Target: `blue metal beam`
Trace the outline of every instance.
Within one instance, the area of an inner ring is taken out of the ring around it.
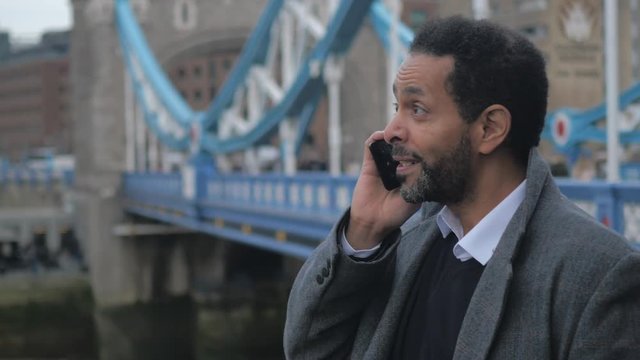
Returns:
[[[587,109],[582,110],[571,108],[563,108],[550,112],[545,119],[545,127],[542,134],[542,138],[552,141],[558,150],[564,152],[570,152],[584,142],[597,142],[602,143],[606,142],[606,129],[597,127],[597,123],[606,119],[606,105],[603,101],[601,104]],[[570,121],[570,130],[569,137],[566,144],[555,144],[552,134],[555,119],[560,113],[568,117]],[[619,108],[624,109],[633,103],[640,100],[640,82],[625,90],[619,97]],[[620,143],[625,144],[636,143],[640,142],[640,131],[636,130],[620,132]]]
[[[115,0],[115,11],[118,30],[126,44],[130,44],[127,50],[132,52],[138,60],[145,75],[161,101],[168,110],[174,119],[183,125],[187,125],[191,122],[195,121],[196,115],[189,106],[175,89],[158,63],[146,40],[143,32],[136,20],[128,0]]]
[[[373,26],[383,46],[387,52],[389,52],[390,42],[389,36],[392,19],[389,11],[380,0],[375,0],[371,6],[370,13],[370,18]],[[399,21],[398,28],[398,34],[400,42],[404,47],[408,48],[413,40],[415,33],[403,23]]]
[[[213,132],[204,132],[202,139],[202,148],[211,153],[227,153],[244,149],[259,141],[277,125],[286,118],[299,116],[305,107],[309,99],[313,99],[316,92],[324,86],[322,79],[322,65],[330,54],[340,54],[345,51],[351,43],[363,21],[371,4],[372,0],[342,0],[328,27],[325,35],[312,50],[310,55],[301,68],[294,82],[288,90],[281,102],[268,111],[254,128],[244,135],[224,140],[219,139]],[[315,67],[319,67],[318,71],[311,72],[311,63]]]
[[[203,129],[207,132],[217,132],[216,127],[223,113],[230,105],[233,101],[234,96],[239,87],[243,84],[251,67],[256,64],[263,64],[266,58],[267,50],[270,44],[271,36],[271,29],[281,10],[283,5],[283,0],[271,0],[265,8],[262,15],[253,31],[243,47],[243,49],[227,79],[218,93],[216,97],[203,115]]]
[[[156,219],[167,223],[172,224],[215,236],[247,245],[303,259],[309,256],[315,247],[295,243],[291,243],[279,241],[273,237],[257,234],[248,234],[240,230],[222,227],[218,227],[210,223],[196,219],[187,217],[168,214],[163,214],[147,209],[140,207],[130,206],[126,209],[131,212],[142,216]]]

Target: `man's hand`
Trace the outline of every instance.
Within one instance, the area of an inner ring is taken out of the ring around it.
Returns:
[[[378,244],[390,233],[399,227],[418,210],[421,204],[411,204],[404,201],[400,194],[400,187],[389,192],[384,188],[374,161],[368,146],[375,141],[383,139],[383,131],[376,131],[365,141],[365,145],[362,169],[354,191],[351,205],[350,218],[346,235],[350,245],[356,250],[372,248]]]

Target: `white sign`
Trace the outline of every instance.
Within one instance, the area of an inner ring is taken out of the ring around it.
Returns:
[[[187,199],[193,200],[195,197],[195,191],[196,183],[195,170],[193,164],[186,164],[182,169],[182,190],[183,196]]]
[[[552,122],[552,126],[551,130],[553,139],[556,144],[561,147],[567,144],[570,138],[571,130],[571,121],[569,117],[564,113],[560,112],[555,115]]]

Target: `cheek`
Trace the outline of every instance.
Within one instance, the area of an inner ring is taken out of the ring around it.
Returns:
[[[442,145],[435,142],[434,140],[430,142],[425,142],[419,145],[416,150],[422,158],[424,162],[428,165],[432,165],[436,162],[441,158],[444,150],[445,150]]]
[[[411,123],[407,128],[407,135],[408,139],[407,144],[410,148],[419,154],[427,164],[432,165],[444,156],[453,151],[460,140],[461,135],[464,133],[464,126],[461,119],[439,116],[434,115],[429,121]]]

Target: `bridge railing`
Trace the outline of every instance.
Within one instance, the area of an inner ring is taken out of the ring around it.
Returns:
[[[562,192],[584,210],[604,224],[624,235],[635,247],[640,247],[640,182],[616,183],[607,183],[602,181],[582,182],[566,179],[556,179]]]
[[[164,213],[187,214],[193,206],[192,202],[187,199],[183,196],[183,183],[182,176],[178,173],[129,173],[124,175],[124,196],[131,206],[142,206],[150,210]]]
[[[208,182],[207,200],[219,203],[232,204],[245,204],[254,207],[275,210],[281,210],[300,214],[335,216],[336,212],[341,212],[349,205],[352,190],[355,184],[355,178],[347,176],[335,177],[322,173],[300,173],[295,177],[273,174],[259,176],[237,175],[211,178]]]
[[[356,178],[346,176],[333,177],[325,173],[300,173],[294,177],[277,174],[265,174],[258,176],[239,174],[204,177],[204,189],[195,200],[185,196],[185,181],[181,174],[128,173],[123,176],[123,191],[125,208],[132,213],[233,240],[250,245],[305,258],[324,239],[334,223],[349,204]]]
[[[333,177],[326,173],[300,173],[292,177],[279,174],[263,174],[256,176],[243,174],[211,175],[204,178],[204,190],[195,200],[184,197],[184,178],[179,174],[124,174],[124,189],[125,205],[128,211],[148,217],[234,240],[247,244],[301,257],[307,256],[327,234],[337,219],[349,205],[356,178],[351,176]],[[564,194],[597,219],[622,234],[636,247],[640,247],[640,183],[609,184],[602,182],[581,182],[565,179],[557,179],[557,183]]]
[[[72,170],[33,169],[26,167],[12,167],[0,169],[0,186],[19,185],[44,186],[49,186],[59,184],[69,187],[72,186],[74,179],[74,171]]]

